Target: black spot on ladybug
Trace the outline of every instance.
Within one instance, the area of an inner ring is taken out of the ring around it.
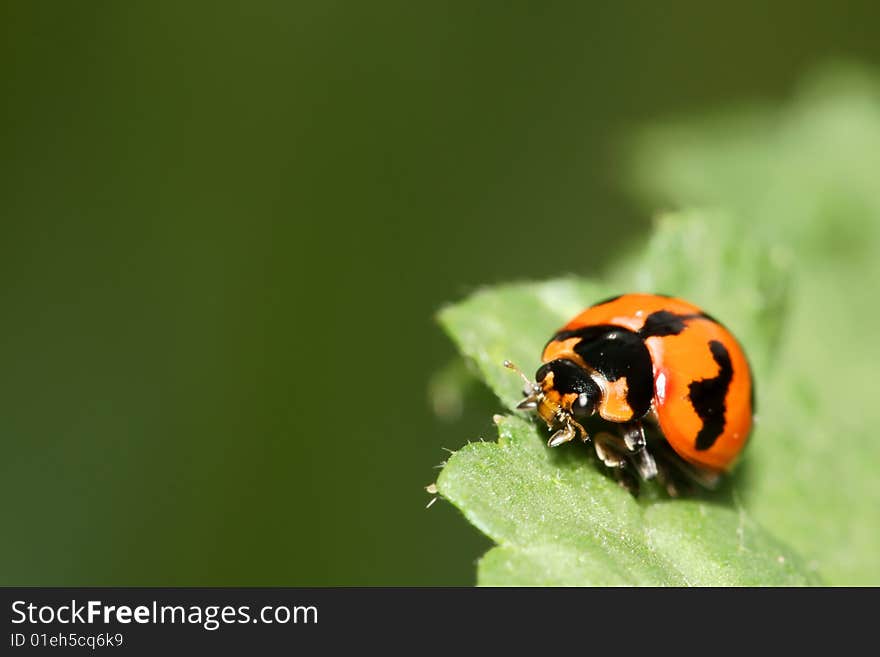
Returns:
[[[726,408],[725,401],[733,375],[733,369],[728,351],[721,342],[715,340],[708,342],[713,358],[720,368],[717,377],[695,381],[689,384],[689,397],[695,411],[702,421],[703,425],[696,438],[695,445],[696,449],[702,451],[710,449],[724,430]]]
[[[686,327],[686,321],[701,318],[708,318],[703,314],[689,314],[683,315],[661,310],[653,313],[647,317],[643,326],[639,331],[639,335],[643,338],[672,336],[680,334]]]
[[[576,336],[581,339],[573,348],[583,361],[610,382],[626,377],[627,389],[627,402],[633,412],[634,418],[639,418],[649,410],[653,397],[654,387],[652,358],[640,335],[625,328],[607,325],[596,325],[558,333],[553,340],[566,340]]]
[[[577,364],[567,359],[557,359],[541,366],[536,373],[536,380],[541,383],[551,371],[553,375],[553,387],[562,394],[573,393],[581,394],[586,393],[598,399],[601,392],[598,386],[586,372]]]

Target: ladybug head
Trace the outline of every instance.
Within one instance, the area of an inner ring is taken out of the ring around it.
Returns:
[[[525,397],[517,407],[524,410],[534,410],[554,432],[547,443],[551,446],[556,446],[569,441],[578,435],[585,441],[590,437],[580,422],[594,413],[601,398],[601,389],[582,367],[570,360],[562,358],[545,363],[536,371],[535,382],[531,381],[514,365],[507,360],[504,365],[520,373],[526,384],[524,391]]]

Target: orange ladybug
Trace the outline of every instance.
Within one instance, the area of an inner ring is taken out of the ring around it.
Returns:
[[[594,414],[604,421],[604,428],[592,437],[597,456],[608,466],[623,469],[631,463],[644,480],[658,475],[658,455],[661,474],[669,464],[700,484],[711,487],[730,468],[748,440],[753,420],[753,382],[747,358],[733,335],[716,320],[686,300],[654,294],[624,294],[593,305],[569,321],[547,342],[534,383],[526,378],[526,396],[518,408],[536,411],[553,432],[547,444],[555,447],[576,438],[591,440],[583,423]],[[644,422],[656,427],[659,439],[648,443]]]

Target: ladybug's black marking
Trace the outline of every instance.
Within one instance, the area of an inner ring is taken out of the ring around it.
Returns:
[[[554,336],[554,340],[566,340],[577,336],[580,340],[574,347],[574,351],[592,368],[611,383],[625,376],[627,384],[627,402],[633,412],[634,419],[642,417],[650,408],[654,391],[652,358],[640,335],[625,328],[608,325],[595,325],[567,331],[562,331]]]
[[[725,401],[733,375],[733,369],[728,351],[722,343],[716,340],[711,340],[708,345],[715,361],[720,368],[717,377],[695,381],[689,384],[689,397],[695,411],[702,421],[703,425],[696,438],[695,445],[696,449],[702,451],[710,449],[724,430],[726,409]]]
[[[705,314],[700,313],[692,314],[677,314],[664,310],[660,310],[653,313],[647,317],[643,326],[639,331],[639,335],[643,338],[672,336],[680,334],[686,327],[686,321],[694,319],[707,318]]]
[[[536,379],[539,383],[551,372],[553,373],[553,387],[562,394],[575,393],[579,394],[586,393],[593,397],[598,398],[601,392],[598,386],[582,368],[572,361],[565,359],[558,359],[544,364],[537,370]]]

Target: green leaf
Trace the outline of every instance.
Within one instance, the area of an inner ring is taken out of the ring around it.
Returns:
[[[748,451],[747,478],[740,487],[743,503],[755,518],[796,549],[833,584],[880,585],[880,442],[875,436],[880,417],[876,382],[880,343],[876,338],[880,315],[877,294],[880,268],[880,86],[875,73],[839,65],[823,69],[807,79],[794,99],[784,106],[730,110],[646,129],[635,142],[634,187],[647,206],[723,205],[732,213],[714,226],[724,233],[735,231],[760,243],[791,265],[793,282],[787,319],[775,347],[772,367],[759,368],[759,431]]]
[[[479,583],[485,585],[709,585],[808,584],[812,578],[797,556],[769,536],[747,517],[744,511],[705,501],[674,501],[643,505],[596,468],[585,445],[571,445],[570,449],[550,450],[535,424],[514,416],[498,417],[499,439],[497,443],[471,443],[452,456],[437,482],[442,495],[459,507],[473,524],[500,544],[485,555],[479,565]]]
[[[667,501],[650,489],[638,499],[617,485],[591,456],[589,445],[572,444],[556,449],[546,448],[546,431],[530,420],[510,415],[497,417],[499,442],[470,443],[451,457],[437,481],[440,494],[459,508],[469,521],[499,544],[482,558],[478,570],[479,583],[489,585],[701,585],[808,584],[818,580],[793,551],[779,542],[752,520],[739,503],[736,488],[701,499]],[[664,218],[645,254],[612,276],[620,282],[603,285],[573,278],[541,283],[529,283],[486,289],[440,313],[441,323],[506,406],[512,410],[521,395],[521,381],[501,365],[509,357],[528,371],[536,369],[544,342],[565,321],[591,303],[620,291],[653,290],[657,285],[698,302],[724,299],[709,309],[722,319],[731,317],[734,330],[769,363],[771,348],[780,331],[779,315],[783,313],[787,275],[784,260],[757,247],[743,248],[743,240],[719,240],[710,226],[726,222],[715,213],[692,213]]]

